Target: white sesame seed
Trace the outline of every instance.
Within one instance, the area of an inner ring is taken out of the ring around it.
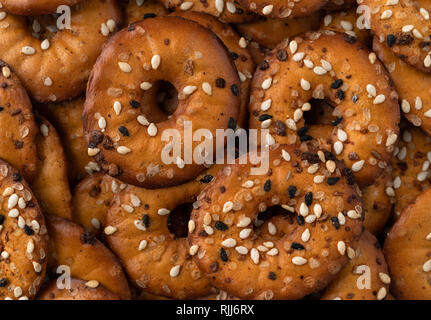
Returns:
[[[380,104],[384,102],[386,98],[385,95],[381,94],[377,96],[376,97],[373,102],[373,104]]]
[[[108,19],[106,23],[107,26],[110,32],[114,32],[115,31],[116,23],[113,19]]]
[[[250,256],[252,260],[255,264],[259,264],[259,261],[260,255],[257,249],[253,248],[252,248],[250,252]]]
[[[271,222],[269,222],[268,225],[268,230],[269,234],[274,235],[277,233],[277,229],[275,225]]]
[[[322,212],[322,208],[320,204],[315,204],[313,208],[313,211],[317,218],[319,218],[321,216]]]
[[[420,8],[420,13],[425,20],[429,20],[429,12],[424,8]]]
[[[189,85],[183,88],[183,93],[186,95],[190,95],[194,93],[197,89],[197,87],[195,86]]]
[[[92,226],[96,229],[100,229],[101,225],[100,221],[98,219],[94,218],[92,218],[91,221]]]
[[[360,160],[355,162],[354,162],[352,166],[352,171],[357,172],[361,170],[362,169],[365,162],[364,160]]]
[[[406,33],[412,31],[414,27],[413,25],[406,25],[402,27],[402,32]]]
[[[235,250],[240,254],[245,255],[248,253],[248,249],[246,247],[242,246],[238,246],[236,248],[235,246]]]
[[[166,208],[160,208],[157,213],[159,214],[157,215],[164,216],[170,214],[171,211]]]
[[[430,109],[428,110],[424,113],[424,115],[425,117],[430,118],[431,118],[431,109]]]
[[[308,242],[310,238],[310,232],[308,228],[301,234],[301,240],[304,242]]]
[[[177,156],[176,159],[176,164],[178,168],[183,169],[185,165],[185,163],[183,159],[181,157]]]
[[[109,35],[109,30],[108,26],[104,23],[102,23],[101,26],[100,30],[101,30],[102,35],[106,37],[107,36]]]
[[[290,155],[287,151],[283,149],[282,152],[282,157],[285,161],[289,162],[291,160],[291,156]]]
[[[223,209],[223,213],[225,213],[230,212],[233,208],[233,203],[232,201],[228,201],[224,204]]]
[[[308,59],[304,59],[303,61],[305,66],[310,69],[312,69],[314,67],[314,63],[310,60]]]
[[[274,249],[269,250],[266,254],[270,256],[274,256],[278,255],[278,249],[276,248],[272,248]]]
[[[295,53],[293,56],[293,61],[297,62],[301,61],[304,58],[305,54],[304,52],[298,52],[299,53]]]
[[[394,133],[391,133],[388,137],[386,141],[386,145],[387,147],[393,145],[397,141],[398,137],[398,135]]]
[[[338,220],[340,224],[340,225],[344,225],[345,223],[345,217],[342,212],[339,212],[337,216]]]
[[[379,277],[381,281],[385,284],[389,284],[391,283],[391,279],[389,275],[385,273],[379,272]]]
[[[192,256],[196,255],[197,251],[198,253],[199,246],[197,245],[192,245],[189,250],[189,254]]]
[[[221,242],[222,246],[229,248],[235,247],[236,245],[236,240],[232,238],[229,238]]]
[[[410,108],[410,104],[407,100],[403,99],[401,103],[401,108],[404,113],[406,113],[410,112],[411,106]]]
[[[155,56],[154,54],[151,60],[151,65],[154,70],[158,69],[159,65],[160,67],[161,58],[160,56],[156,54]]]
[[[126,73],[130,73],[132,70],[131,66],[128,63],[124,62],[118,62],[118,67],[119,65],[120,70]]]
[[[386,296],[387,295],[387,291],[385,287],[381,287],[378,291],[377,296],[377,300],[383,300]]]
[[[224,8],[224,1],[222,0],[215,0],[215,4],[216,10],[220,13],[222,13]]]
[[[389,19],[392,15],[392,11],[390,10],[385,10],[382,14],[380,18],[383,20]]]
[[[116,150],[119,154],[126,154],[131,152],[131,149],[125,146],[118,146]]]
[[[47,39],[46,39],[42,41],[41,44],[41,49],[44,50],[48,50],[50,46],[50,41]]]
[[[385,189],[385,193],[390,197],[394,197],[395,196],[395,192],[393,188],[392,187],[388,187]]]
[[[7,13],[2,11],[1,13],[0,11],[0,21],[4,20],[6,18],[7,14]]]
[[[105,129],[106,127],[106,121],[104,117],[100,117],[98,121],[98,125],[100,129]]]
[[[427,55],[424,60],[424,66],[428,68],[429,67],[431,66],[431,56],[429,55]]]
[[[314,175],[313,182],[317,184],[323,183],[323,182],[325,178],[325,176],[321,175],[316,175],[315,177]]]
[[[252,229],[248,228],[241,230],[239,234],[239,236],[241,239],[245,239],[248,238],[251,233]]]
[[[120,102],[119,101],[115,101],[113,105],[113,108],[117,116],[118,115],[122,112],[121,111],[122,107]]]
[[[42,269],[42,268],[41,264],[35,261],[32,262],[34,270],[36,273],[40,273]]]
[[[237,226],[237,227],[241,227],[240,228],[248,226],[251,222],[251,219],[248,217],[243,217],[238,221]]]
[[[114,234],[117,230],[117,228],[112,226],[107,226],[106,228],[105,226],[104,232],[106,235],[110,235]]]
[[[232,14],[236,13],[236,6],[231,2],[226,2],[226,7],[228,11]]]
[[[310,90],[311,86],[309,82],[306,80],[302,78],[301,77],[300,84],[302,89],[306,91]]]
[[[297,256],[292,258],[292,263],[296,265],[301,266],[307,263],[307,259],[304,258],[299,256]]]
[[[180,9],[184,11],[188,10],[193,7],[194,3],[189,1],[185,2],[184,2],[180,5]]]
[[[50,87],[51,85],[52,87],[53,82],[51,78],[50,77],[46,77],[44,80],[44,86]]]
[[[145,91],[150,89],[152,88],[152,84],[148,82],[143,82],[140,84],[140,88]]]
[[[327,73],[327,69],[326,71],[323,67],[317,66],[313,69],[313,72],[318,75],[323,75]]]
[[[144,126],[149,126],[150,124],[148,120],[147,120],[145,116],[141,115],[140,114],[137,118],[138,123]]]
[[[308,215],[309,211],[308,207],[307,206],[303,201],[300,205],[299,212],[300,210],[300,215],[304,217]]]
[[[333,146],[334,148],[335,153],[338,155],[342,153],[343,149],[343,147],[344,147],[342,142],[338,141],[336,141]]]
[[[345,142],[346,141],[348,137],[346,132],[343,130],[339,128],[337,130],[337,135],[338,139],[342,142]]]
[[[2,73],[3,77],[8,78],[11,76],[11,72],[9,68],[10,67],[5,66],[3,67],[2,68]]]
[[[272,120],[273,119],[268,119],[261,122],[261,127],[265,129],[269,128],[271,126]]]
[[[8,209],[11,209],[15,207],[18,202],[18,198],[19,198],[17,194],[13,194],[9,197],[8,202]]]
[[[369,83],[366,87],[366,89],[370,97],[375,97],[377,95],[377,91],[374,85],[370,84]]]
[[[156,125],[154,123],[150,123],[150,124],[147,129],[148,134],[153,137],[157,135],[158,130]]]
[[[346,246],[344,242],[345,241],[338,241],[337,245],[337,249],[340,254],[340,255],[344,255],[346,251]]]
[[[298,122],[301,118],[302,120],[303,115],[303,111],[302,110],[298,108],[298,110],[297,108],[294,112],[294,116],[293,120],[296,122]]]
[[[14,291],[14,295],[17,299],[18,298],[22,295],[22,291],[21,287],[17,286],[16,288],[15,286],[13,293]]]
[[[428,176],[428,172],[419,172],[417,175],[417,180],[421,182],[425,181]]]
[[[238,43],[241,48],[246,48],[247,46],[247,42],[245,38],[243,37],[241,37]]]
[[[357,211],[353,210],[349,210],[347,213],[347,216],[352,219],[359,219],[361,216]]]
[[[210,96],[212,95],[212,89],[211,85],[207,82],[203,82],[202,85],[202,89],[204,92],[205,93]]]
[[[332,70],[332,66],[331,63],[323,59],[319,60],[321,61],[322,66],[326,71],[330,71]]]
[[[298,48],[298,44],[297,41],[293,40],[291,42],[290,40],[289,47],[289,48],[292,54],[295,54]]]
[[[273,5],[268,5],[266,6],[262,9],[263,16],[264,15],[269,15],[273,10]]]
[[[36,50],[33,47],[29,46],[24,46],[21,51],[23,54],[27,55],[31,55],[35,54]]]
[[[261,105],[261,109],[262,111],[266,111],[271,107],[272,101],[271,99],[266,99],[268,100],[263,101]]]
[[[326,27],[331,24],[331,23],[333,19],[331,15],[329,14],[325,16],[323,22],[324,20],[324,26],[326,26]]]
[[[263,87],[261,88],[265,90],[269,89],[272,83],[272,78],[270,77],[271,78],[266,78],[262,83],[261,87]]]
[[[422,268],[424,272],[430,272],[431,270],[431,259],[427,260],[423,265]]]
[[[173,267],[170,270],[170,277],[177,277],[179,275],[181,267],[180,265],[177,265]]]

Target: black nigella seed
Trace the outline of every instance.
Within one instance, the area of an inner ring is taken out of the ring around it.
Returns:
[[[5,287],[6,286],[8,282],[6,278],[1,278],[0,281],[0,287]]]
[[[237,124],[234,118],[230,117],[228,123],[228,128],[234,130],[236,129]]]
[[[234,52],[232,52],[230,53],[233,60],[237,60],[239,57],[240,56],[236,53]]]
[[[33,229],[32,229],[27,225],[25,225],[24,228],[25,233],[30,236],[31,235],[35,234],[34,233]]]
[[[231,87],[231,92],[236,96],[240,95],[239,94],[239,89],[237,85],[235,84],[234,83]]]
[[[259,69],[263,71],[268,69],[269,68],[269,64],[267,60],[263,60],[259,66]]]
[[[336,217],[331,217],[331,221],[333,225],[335,228],[336,229],[338,230],[340,228],[340,224],[338,218]]]
[[[270,181],[269,179],[265,181],[264,186],[264,190],[265,192],[269,192],[271,189],[271,179]]]
[[[129,103],[131,107],[136,109],[140,107],[140,103],[138,101],[134,100],[130,100]]]
[[[338,89],[336,93],[337,98],[341,100],[344,100],[345,96],[345,94],[343,90],[339,89]]]
[[[312,204],[313,200],[313,193],[311,192],[307,192],[304,197],[305,203],[308,207],[309,206]]]
[[[143,15],[143,19],[151,18],[155,18],[157,15],[154,13],[146,13]]]
[[[4,107],[2,106],[0,106],[0,112],[4,110]]]
[[[344,172],[347,179],[347,183],[350,185],[354,185],[355,181],[353,171],[349,168],[345,168]]]
[[[309,128],[310,127],[305,126],[300,128],[297,131],[297,133],[300,137],[304,135],[308,132]]]
[[[226,81],[222,78],[217,78],[216,81],[216,87],[221,88],[225,88],[226,84]]]
[[[143,225],[146,227],[144,228],[149,228],[150,220],[150,218],[148,214],[144,214],[146,215],[143,215],[142,219]]]
[[[270,280],[276,280],[277,277],[275,273],[273,272],[269,272],[268,277]]]
[[[259,116],[258,119],[261,123],[262,122],[266,120],[271,119],[274,117],[271,115],[267,114],[263,114]]]
[[[13,173],[12,177],[13,181],[20,181],[22,178],[20,174],[21,173]]]
[[[338,79],[336,80],[331,84],[331,88],[334,89],[338,89],[343,85],[343,81],[342,79]]]
[[[297,224],[299,225],[303,225],[305,222],[305,220],[303,216],[299,215],[298,214],[296,221],[297,219]]]
[[[297,250],[303,250],[305,249],[303,245],[299,243],[295,242],[292,242],[291,247],[292,249]]]
[[[303,142],[309,141],[313,139],[313,137],[309,135],[302,135],[304,136],[300,136],[300,141]]]
[[[215,226],[216,229],[221,231],[225,231],[228,230],[228,226],[224,223],[220,221],[216,221]]]
[[[331,121],[331,125],[334,126],[336,126],[342,122],[343,118],[344,117],[339,117],[335,118],[335,119]]]
[[[331,186],[337,183],[340,179],[339,177],[329,177],[327,180],[327,184]]]
[[[393,34],[389,34],[387,37],[386,41],[388,46],[391,47],[395,44],[396,39],[394,35]]]
[[[221,248],[220,251],[220,257],[222,261],[226,262],[228,261],[228,257],[226,252],[224,248]]]
[[[290,198],[294,198],[296,194],[297,190],[298,189],[294,186],[292,185],[288,187],[288,194]]]
[[[283,49],[278,49],[280,50],[277,50],[276,56],[278,60],[283,62],[287,60],[288,56],[288,55],[287,51]]]
[[[353,36],[346,34],[344,36],[344,40],[350,44],[354,44],[357,40],[357,38]]]
[[[3,224],[5,220],[5,216],[1,214],[0,215],[0,225],[4,225]]]
[[[352,102],[356,103],[359,99],[360,98],[356,95],[355,95],[353,96],[352,97]]]
[[[208,183],[212,181],[213,180],[213,176],[211,175],[205,175],[204,177],[200,179],[200,182],[203,183]]]
[[[226,192],[226,187],[222,186],[220,188],[220,192],[222,193]]]
[[[120,133],[124,136],[130,136],[128,129],[124,126],[120,126],[118,129]]]

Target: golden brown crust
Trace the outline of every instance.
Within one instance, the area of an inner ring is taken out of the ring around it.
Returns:
[[[178,237],[171,233],[168,223],[174,227],[179,234],[184,233],[181,226],[185,227],[189,217],[182,218],[187,212],[177,211],[181,219],[176,219],[169,213],[186,205],[194,202],[202,189],[213,177],[218,170],[216,165],[195,179],[182,185],[161,189],[150,190],[130,186],[116,195],[107,214],[105,232],[108,244],[121,260],[130,279],[147,293],[179,299],[189,299],[196,298],[210,294],[211,287],[208,279],[199,269],[191,257],[186,238]]]
[[[345,161],[347,167],[352,169],[359,184],[363,186],[372,181],[386,167],[398,137],[399,109],[396,93],[391,84],[388,74],[378,61],[370,62],[368,50],[352,37],[329,31],[307,33],[304,38],[297,38],[289,43],[285,40],[271,52],[267,59],[269,67],[265,70],[258,69],[253,79],[249,110],[250,114],[250,128],[269,127],[270,134],[266,136],[266,143],[294,143],[295,139],[299,141],[297,132],[304,126],[303,112],[310,109],[308,102],[311,98],[331,100],[342,116],[331,138],[335,154]],[[269,114],[273,118],[265,122]],[[287,87],[286,82],[292,84]],[[343,55],[339,54],[341,49]]]
[[[73,212],[73,220],[96,234],[103,231],[106,225],[105,221],[107,212],[111,204],[114,195],[127,187],[127,185],[116,179],[102,173],[96,173],[84,179],[75,187],[72,200]]]
[[[431,190],[427,190],[420,194],[403,212],[398,220],[392,227],[388,233],[384,245],[384,251],[389,268],[392,280],[391,287],[391,291],[397,299],[410,299],[427,300],[431,299],[431,285],[430,281],[431,271],[431,219],[429,219],[429,213],[431,194]]]
[[[396,201],[394,207],[394,217],[396,220],[407,207],[417,196],[430,187],[431,183],[430,179],[431,175],[430,165],[431,159],[431,138],[419,129],[411,126],[406,126],[401,132],[400,139],[394,153],[392,160],[393,174],[393,188],[395,193]]]
[[[67,174],[66,159],[60,139],[55,129],[46,119],[39,117],[38,121],[39,127],[39,133],[36,140],[39,161],[38,164],[38,172],[35,179],[31,185],[38,200],[43,212],[59,216],[68,219],[72,219],[71,196]]]
[[[225,129],[231,123],[238,119],[240,102],[240,80],[236,69],[229,54],[222,43],[214,34],[195,22],[177,17],[157,17],[139,22],[113,36],[105,47],[92,72],[88,86],[83,116],[84,131],[89,142],[89,151],[108,173],[128,183],[151,188],[178,184],[193,178],[204,168],[195,162],[183,165],[183,159],[178,156],[173,164],[165,164],[161,158],[164,148],[169,146],[169,142],[160,142],[164,129],[176,129],[184,142],[184,121],[192,121],[193,131],[203,128],[207,129],[215,136],[216,128]],[[140,101],[145,92],[141,87],[142,83],[151,84],[160,80],[168,81],[177,89],[179,100],[177,110],[164,121],[156,123],[151,122],[151,110],[158,106],[143,106]],[[142,51],[141,47],[150,47],[152,50]],[[193,149],[199,143],[193,142]],[[212,89],[208,95],[208,86]],[[193,48],[192,52],[187,48]]]
[[[76,96],[85,90],[86,82],[95,61],[109,35],[115,30],[115,26],[121,22],[121,11],[114,0],[88,0],[72,8],[70,29],[61,30],[49,36],[48,42],[45,34],[45,30],[41,30],[40,39],[33,36],[27,25],[27,18],[10,14],[7,14],[1,22],[2,29],[0,35],[0,56],[13,67],[31,96],[36,100],[41,102],[60,101]],[[44,16],[35,19],[43,19]]]
[[[236,1],[230,0],[226,1],[200,0],[157,0],[164,4],[166,8],[171,8],[178,12],[191,10],[192,11],[201,12],[209,14],[219,19],[224,22],[229,23],[238,23],[255,20],[258,16],[247,10],[237,4]]]
[[[431,108],[429,107],[431,103],[430,93],[431,83],[431,75],[420,71],[407,64],[393,54],[384,44],[379,42],[377,37],[374,37],[373,44],[373,49],[378,57],[385,65],[390,74],[398,93],[403,114],[414,126],[421,127],[426,133],[431,134]]]
[[[162,16],[168,14],[169,11],[159,2],[155,0],[121,0],[120,2],[122,5],[125,17],[125,22],[124,20],[125,26],[135,22],[148,18],[156,16]]]
[[[365,19],[369,21],[371,29],[380,42],[385,42],[385,46],[390,49],[393,53],[404,61],[422,72],[431,73],[431,53],[429,43],[430,39],[429,32],[431,25],[429,18],[429,12],[431,8],[430,2],[426,0],[418,0],[414,1],[406,0],[402,0],[392,3],[386,1],[388,0],[364,0],[359,4],[365,9],[364,13]]]
[[[325,290],[321,298],[323,300],[382,300],[388,297],[390,278],[388,274],[388,267],[384,255],[376,238],[368,231],[364,231],[362,234],[355,252],[348,264],[343,268],[336,278]]]
[[[265,175],[250,175],[251,164],[241,165],[237,164],[225,167],[201,193],[191,216],[191,225],[195,227],[189,230],[189,245],[198,249],[194,257],[202,271],[209,275],[214,286],[226,291],[235,296],[248,299],[292,299],[299,298],[323,288],[341,269],[348,261],[347,252],[356,246],[356,242],[362,230],[362,205],[352,180],[339,175],[344,170],[337,161],[332,161],[337,169],[330,173],[326,168],[323,153],[317,153],[315,149],[302,150],[297,146],[288,146],[282,145],[269,153],[269,172]],[[269,220],[258,230],[250,227],[257,219],[262,220],[256,208],[263,214],[272,206],[285,206],[279,209],[285,214],[273,222]],[[295,211],[289,214],[289,210]]]
[[[83,131],[81,118],[84,107],[84,98],[80,97],[57,104],[52,103],[41,105],[37,105],[38,110],[55,126],[62,141],[66,157],[69,181],[73,184],[94,172],[100,171],[100,167],[87,153],[87,143]]]
[[[309,16],[282,20],[274,19],[265,19],[246,23],[238,24],[235,26],[239,33],[243,35],[248,40],[257,42],[261,46],[272,49],[285,39],[293,37],[308,31],[317,29],[319,27],[320,17],[320,13],[316,12]]]
[[[27,181],[31,182],[35,177],[37,169],[37,150],[35,142],[37,133],[37,128],[32,111],[32,106],[29,98],[26,92],[18,78],[11,68],[7,64],[0,60],[0,111],[0,125],[2,129],[0,132],[0,157],[18,169],[23,175]]]
[[[47,215],[47,220],[48,232],[50,237],[49,266],[52,272],[55,274],[58,266],[66,266],[70,268],[70,276],[88,281],[95,280],[109,290],[116,294],[123,299],[130,299],[131,294],[126,277],[119,262],[112,252],[108,249],[88,231],[74,223],[58,217]]]
[[[65,288],[60,289],[57,284],[56,280],[51,282],[38,296],[38,300],[119,300],[120,298],[115,294],[103,287],[99,285],[95,288],[87,286],[86,281],[79,279],[70,279],[70,288]]]
[[[36,295],[46,271],[48,244],[47,231],[44,218],[40,210],[37,200],[17,170],[4,161],[0,159],[0,192],[1,196],[0,233],[1,260],[0,293],[0,300],[9,299],[27,299],[32,298]]]
[[[239,3],[245,8],[249,10],[258,14],[266,16],[270,18],[279,19],[302,17],[307,16],[317,11],[323,7],[327,4],[328,0],[305,0],[293,1],[273,0],[267,1],[269,0],[239,0]]]
[[[13,14],[20,15],[28,15],[32,16],[46,14],[55,13],[58,7],[64,5],[69,6],[73,6],[84,0],[0,0],[0,7],[5,11]]]
[[[350,8],[356,4],[356,0],[329,0],[327,4],[324,8],[326,10],[331,11],[342,10]]]
[[[194,21],[200,24],[214,32],[226,46],[234,60],[235,65],[240,76],[241,85],[240,88],[241,100],[240,111],[237,123],[239,127],[244,128],[248,127],[248,107],[250,91],[251,81],[255,69],[255,65],[247,47],[247,41],[239,36],[232,27],[219,21],[215,18],[209,15],[199,12],[188,11],[184,12],[177,12],[170,15],[179,16]]]

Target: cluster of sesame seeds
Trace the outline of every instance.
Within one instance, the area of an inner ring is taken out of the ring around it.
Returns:
[[[234,14],[237,13],[237,8],[234,3],[233,1],[216,0],[212,0],[214,4],[214,7],[216,12],[215,13],[219,15],[226,12],[230,14]],[[186,11],[190,10],[194,7],[195,3],[196,2],[190,1],[183,1],[179,6],[179,7],[182,11]],[[226,7],[226,11],[224,10]]]

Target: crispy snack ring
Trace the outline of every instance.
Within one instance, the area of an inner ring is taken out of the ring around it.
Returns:
[[[431,138],[424,134],[420,129],[408,126],[402,130],[400,139],[396,148],[392,159],[393,175],[393,188],[396,200],[394,207],[394,218],[397,219],[410,203],[420,194],[431,186],[431,170],[430,166],[431,158]]]
[[[382,300],[386,298],[389,292],[389,285],[391,280],[388,274],[388,267],[378,241],[370,232],[364,230],[359,241],[357,249],[350,252],[351,255],[349,263],[344,267],[333,282],[325,289],[321,299],[324,300]]]
[[[244,128],[248,126],[248,108],[251,80],[255,69],[255,65],[247,47],[247,41],[239,36],[232,27],[219,21],[215,18],[209,15],[203,13],[188,11],[184,12],[176,12],[170,15],[178,16],[197,22],[215,33],[225,45],[229,51],[233,59],[239,75],[241,83],[240,89],[241,99],[240,111],[237,123],[239,127]]]
[[[47,215],[47,223],[50,240],[49,263],[49,268],[54,275],[57,271],[57,267],[62,266],[67,266],[70,270],[70,276],[88,281],[96,281],[109,290],[116,294],[123,299],[130,299],[131,294],[126,277],[118,260],[112,252],[107,248],[88,231],[74,223],[64,219],[55,216]]]
[[[355,248],[356,242],[362,230],[362,205],[351,175],[347,179],[339,173],[345,170],[337,161],[331,161],[336,168],[332,174],[325,167],[323,151],[318,153],[313,149],[303,152],[296,146],[282,146],[269,153],[269,170],[267,175],[250,175],[251,164],[226,166],[201,193],[189,223],[189,244],[196,253],[194,257],[200,268],[211,277],[213,285],[239,298],[254,299],[292,299],[299,298],[323,288],[341,269],[348,259],[345,253],[347,247]],[[250,224],[258,218],[256,207],[261,213],[273,206],[282,206],[286,214],[291,213],[295,222],[290,233],[279,232],[276,224],[268,225],[270,237],[265,237],[259,234],[259,229],[253,230]]]
[[[46,17],[33,18],[33,30],[29,30],[27,18],[8,14],[1,20],[0,47],[0,56],[13,67],[31,96],[36,100],[41,102],[54,101],[61,101],[76,96],[85,90],[86,82],[95,61],[101,50],[103,45],[110,34],[116,30],[116,24],[121,23],[121,12],[114,0],[88,0],[73,7],[71,12],[70,29],[59,30],[55,33],[44,34],[49,30],[42,29],[39,20]]]
[[[304,38],[297,38],[289,43],[284,42],[274,49],[267,58],[268,66],[265,70],[260,69],[254,74],[250,102],[250,128],[268,128],[270,133],[266,137],[266,145],[272,145],[279,143],[292,143],[296,140],[302,140],[304,122],[303,113],[312,108],[308,102],[311,98],[318,99],[326,98],[337,106],[342,115],[338,120],[337,128],[332,135],[333,149],[336,155],[345,161],[347,167],[354,171],[358,183],[363,186],[372,181],[386,167],[398,137],[399,107],[397,101],[397,95],[392,86],[388,75],[382,65],[377,61],[371,64],[368,57],[369,53],[355,38],[330,31],[307,33]],[[343,55],[339,54],[342,49]]]
[[[317,29],[319,27],[320,17],[320,13],[314,13],[309,16],[299,18],[295,18],[283,20],[273,19],[263,19],[256,21],[246,23],[238,24],[235,27],[244,37],[250,41],[255,41],[261,46],[271,49],[275,47],[281,42],[287,38],[293,37],[308,31]]]
[[[0,159],[0,192],[2,201],[0,219],[0,243],[1,251],[0,300],[11,299],[19,299],[26,300],[35,296],[40,286],[46,272],[48,241],[46,230],[45,221],[36,199],[25,181],[17,170],[4,161]]]
[[[72,278],[70,281],[70,289],[65,288],[63,289],[58,288],[57,281],[52,281],[38,296],[38,300],[118,300],[120,299],[118,295],[113,293],[109,290],[98,284],[95,288],[96,283],[84,281],[84,280]]]
[[[373,49],[378,57],[385,65],[398,92],[401,103],[401,109],[404,115],[414,126],[421,127],[426,133],[431,134],[431,97],[431,75],[422,72],[407,64],[397,57],[383,44],[379,42],[376,36],[373,41]],[[416,85],[408,85],[413,83]]]
[[[239,0],[239,3],[245,8],[251,11],[270,18],[279,19],[302,17],[310,15],[323,7],[327,4],[328,0],[298,0],[300,1],[292,0],[285,1],[279,0],[252,0]]]
[[[115,194],[125,189],[127,185],[116,179],[102,173],[96,173],[84,179],[75,187],[72,200],[73,214],[73,220],[77,223],[92,231],[95,234],[99,234],[105,227],[106,214],[110,206]]]
[[[201,272],[192,258],[194,252],[190,250],[186,240],[188,218],[186,208],[195,201],[203,187],[211,181],[218,170],[220,166],[214,166],[195,179],[182,185],[161,189],[151,190],[130,186],[116,195],[107,214],[105,233],[109,245],[121,260],[130,279],[147,293],[179,299],[189,299],[201,297],[211,293],[211,286],[207,277]]]
[[[162,16],[168,14],[169,11],[159,2],[155,0],[121,0],[120,3],[122,4],[125,17],[125,24],[128,25],[135,22],[145,19],[150,18],[157,16]]]
[[[247,10],[237,4],[235,0],[226,0],[228,1],[220,0],[173,0],[157,0],[164,4],[166,8],[170,8],[180,12],[183,11],[193,11],[206,13],[211,15],[219,19],[224,22],[229,23],[240,23],[255,20],[258,16]]]
[[[397,299],[412,299],[427,300],[431,299],[431,283],[430,279],[431,275],[431,219],[429,219],[429,213],[431,194],[431,190],[427,190],[420,194],[403,212],[397,222],[393,225],[388,234],[384,244],[384,251],[392,279],[391,291]]]
[[[0,125],[2,129],[0,132],[0,158],[8,162],[19,170],[26,180],[30,182],[35,178],[37,167],[37,150],[35,142],[37,133],[37,128],[32,111],[32,106],[28,96],[14,72],[7,64],[0,60]]]
[[[429,19],[429,12],[431,9],[431,4],[426,0],[418,0],[414,1],[406,0],[393,1],[389,2],[386,0],[359,0],[358,3],[361,7],[366,8],[363,14],[366,20],[369,19],[370,27],[374,34],[397,56],[407,63],[424,72],[431,73],[431,51],[429,31],[431,27],[431,23]]]
[[[62,141],[66,158],[69,181],[73,184],[94,172],[100,171],[100,167],[87,153],[88,145],[85,138],[82,126],[82,120],[81,118],[84,107],[84,97],[79,97],[74,99],[55,104],[51,103],[42,105],[37,105],[38,110],[55,126]]]
[[[160,142],[164,129],[176,129],[184,143],[184,121],[191,121],[194,132],[201,128],[208,129],[215,137],[215,130],[235,127],[239,112],[240,100],[240,82],[237,70],[229,54],[219,39],[211,32],[195,22],[177,17],[157,17],[136,23],[114,35],[106,46],[93,69],[88,86],[83,116],[84,131],[89,142],[89,152],[110,175],[128,183],[151,188],[179,184],[196,176],[204,168],[195,162],[186,165],[180,155],[174,159],[175,163],[165,164],[161,156],[164,150],[170,150],[174,142]],[[164,121],[156,123],[151,122],[151,113],[157,106],[142,105],[140,101],[146,89],[159,80],[168,81],[177,89],[179,98],[177,110]],[[139,48],[151,48],[145,52]],[[198,142],[193,142],[193,149],[197,146]]]
[[[38,121],[40,134],[37,137],[36,142],[39,160],[38,165],[38,172],[36,177],[32,184],[31,184],[43,212],[59,216],[68,219],[72,219],[71,196],[68,180],[65,155],[58,135],[53,126],[45,119],[39,117]]]
[[[28,15],[32,16],[46,14],[55,13],[58,7],[64,5],[69,6],[73,6],[84,0],[0,0],[0,8],[7,12],[18,15]]]
[[[326,30],[330,30],[344,33],[348,35],[356,38],[360,41],[367,45],[371,44],[372,36],[369,30],[358,26],[362,26],[357,22],[358,17],[355,10],[353,9],[347,11],[331,12],[325,15],[322,21],[320,28]]]

